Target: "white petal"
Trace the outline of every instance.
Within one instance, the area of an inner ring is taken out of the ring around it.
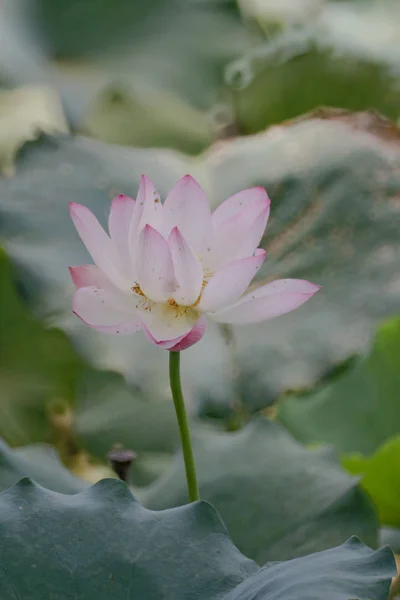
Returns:
[[[92,212],[87,207],[74,203],[70,203],[70,214],[76,228],[82,240],[93,259],[96,264],[107,277],[118,287],[122,289],[129,289],[129,282],[118,269],[115,262],[115,253],[110,239]]]
[[[177,285],[176,289],[172,296],[179,305],[189,306],[195,303],[199,296],[201,290],[203,279],[203,269],[198,259],[189,245],[176,226],[172,231],[168,239],[168,244],[170,249],[174,267],[175,278]]]
[[[165,342],[169,340],[174,340],[183,336],[190,332],[196,323],[199,317],[198,313],[192,309],[177,309],[164,303],[153,305],[150,310],[141,310],[139,314],[142,322],[156,342]]]
[[[160,196],[151,180],[143,174],[137,195],[138,215],[139,218],[138,223],[138,229],[137,234],[147,225],[149,225],[161,233],[163,216],[163,206],[161,202]]]
[[[263,202],[269,205],[270,203],[266,190],[262,187],[255,187],[253,188],[247,189],[237,193],[220,204],[215,210],[212,215],[212,222],[215,228],[216,227],[225,221],[231,218],[244,210],[248,206],[253,203]]]
[[[198,310],[203,312],[216,311],[233,303],[246,291],[249,285],[263,263],[265,258],[266,251],[259,249],[254,256],[237,260],[225,266],[213,276],[207,284],[202,295],[201,300],[198,306]]]
[[[249,293],[233,305],[217,312],[209,314],[209,317],[218,322],[236,324],[247,324],[254,323],[273,318],[291,311],[302,305],[316,293],[321,287],[305,280],[288,279],[284,279],[269,283]]]
[[[182,234],[193,249],[196,254],[202,254],[211,234],[211,213],[208,200],[202,188],[190,175],[186,175],[177,182],[168,195],[163,206],[164,212],[164,235],[168,236],[171,231],[174,227],[178,227]]]
[[[109,219],[109,232],[118,262],[125,274],[129,279],[134,279],[133,266],[130,256],[129,243],[129,234],[135,206],[135,201],[129,197],[121,194],[112,201]]]
[[[269,216],[270,210],[269,205],[261,211],[258,216],[244,234],[238,253],[238,257],[240,258],[251,255],[256,251],[264,235]]]
[[[117,334],[129,334],[133,333],[139,329],[141,325],[135,309],[135,300],[134,296],[125,298],[123,292],[113,293],[111,290],[101,289],[92,286],[78,289],[75,293],[73,299],[73,312],[89,326],[104,333]]]
[[[244,210],[227,220],[218,225],[214,229],[214,239],[211,251],[211,255],[207,260],[211,262],[210,266],[214,271],[234,260],[247,257],[253,255],[264,233],[269,214],[269,205],[263,200],[250,203]]]
[[[156,230],[161,232],[162,226],[162,206],[159,195],[154,185],[150,179],[144,175],[142,175],[137,195],[135,209],[134,209],[129,232],[129,242],[131,258],[134,264],[136,259],[136,249],[138,237],[141,230],[148,224],[152,226]]]
[[[174,273],[172,260],[170,250],[167,242],[160,233],[151,227],[150,225],[146,225],[139,235],[137,247],[136,272],[137,276],[137,282],[146,297],[155,302],[162,302],[172,297],[172,293],[174,288]]]

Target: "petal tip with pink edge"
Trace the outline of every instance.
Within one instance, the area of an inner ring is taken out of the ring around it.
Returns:
[[[207,327],[207,322],[205,318],[201,318],[198,322],[189,333],[185,336],[174,346],[169,350],[172,352],[179,352],[185,350],[189,348],[200,341],[204,335]]]
[[[182,235],[178,227],[179,226],[174,226],[171,231],[168,237],[168,241],[171,241],[177,238],[183,237],[182,236]]]
[[[310,287],[309,292],[304,292],[309,294],[312,295],[319,291],[322,287],[321,285],[310,282],[305,280],[306,282],[309,286]]]
[[[267,203],[269,207],[271,203],[271,199],[270,199],[266,190],[263,186],[254,186],[256,187],[252,189],[254,189],[261,193],[262,196],[264,196],[264,199]]]
[[[145,186],[150,185],[154,187],[154,185],[152,181],[147,175],[143,174],[142,173],[140,180],[140,184],[144,184]]]
[[[267,251],[266,250],[261,248],[257,248],[254,253],[254,256],[260,256],[266,257],[267,253]]]
[[[207,327],[207,322],[205,318],[201,317],[190,331],[182,336],[169,340],[165,340],[157,341],[143,322],[141,320],[141,324],[143,332],[148,341],[160,348],[175,352],[179,352],[186,349],[200,341],[204,335]]]
[[[76,285],[77,285],[77,279],[78,279],[77,275],[77,271],[76,271],[78,267],[70,266],[68,266],[69,273],[73,283]]]
[[[186,185],[192,185],[198,188],[200,188],[203,193],[204,191],[203,189],[198,182],[193,176],[189,174],[186,174],[179,179],[178,179],[175,185],[183,184]]]
[[[140,234],[138,234],[144,236],[147,238],[152,238],[152,239],[156,238],[160,239],[161,238],[166,242],[165,238],[162,236],[160,232],[151,225],[149,224],[145,224]]]
[[[134,202],[134,199],[129,196],[121,193],[114,197],[114,198],[112,202],[111,207],[116,204],[124,203],[129,202],[127,203]]]

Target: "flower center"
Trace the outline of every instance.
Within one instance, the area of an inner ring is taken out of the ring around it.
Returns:
[[[166,304],[170,307],[176,311],[175,318],[179,316],[183,316],[190,309],[196,309],[201,300],[202,295],[204,290],[213,274],[213,273],[207,270],[204,274],[200,292],[198,297],[196,301],[192,304],[188,306],[179,305],[173,297],[167,299]],[[136,309],[140,307],[150,312],[155,303],[146,296],[143,292],[139,284],[136,282],[134,286],[131,287],[131,291],[141,297],[141,298],[136,305]]]

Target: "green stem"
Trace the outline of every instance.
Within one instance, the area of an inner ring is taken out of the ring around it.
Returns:
[[[180,352],[170,352],[169,371],[170,381],[170,385],[175,407],[180,433],[183,454],[188,488],[189,501],[192,502],[199,500],[199,491],[197,479],[193,451],[191,442],[190,433],[182,390],[180,375]]]

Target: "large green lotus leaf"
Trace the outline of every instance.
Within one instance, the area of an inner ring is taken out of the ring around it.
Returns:
[[[197,2],[158,0],[148,3],[137,0],[119,0],[117,8],[113,0],[56,0],[5,0],[1,6],[0,43],[0,83],[7,86],[24,83],[45,82],[57,89],[63,98],[69,118],[74,127],[110,142],[149,146],[168,146],[196,153],[220,135],[221,130],[232,118],[229,92],[224,88],[223,68],[250,46],[250,40],[242,22],[236,0],[204,0]]]
[[[399,503],[400,493],[400,435],[387,442],[381,447],[370,457],[357,453],[346,455],[342,458],[342,465],[352,474],[362,476],[362,484],[373,499],[378,509],[381,522],[385,525],[400,528],[400,507]]]
[[[352,534],[357,534],[366,543],[372,546],[377,545],[377,520],[370,500],[358,485],[358,478],[349,477],[332,454],[325,449],[310,451],[294,441],[289,434],[276,423],[258,418],[236,433],[206,433],[195,436],[194,450],[202,498],[211,502],[219,510],[234,542],[243,553],[261,564],[273,560],[285,560],[340,544]],[[187,501],[183,464],[181,457],[177,457],[170,469],[148,489],[140,491],[140,499],[148,507],[156,510],[183,504]]]
[[[53,493],[25,479],[0,495],[0,521],[1,557],[0,586],[3,600],[41,600],[46,597],[79,598],[86,600],[160,600],[184,600],[265,600],[272,597],[282,600],[313,600],[326,596],[333,600],[356,598],[360,600],[386,600],[392,576],[395,572],[393,556],[388,548],[374,552],[354,538],[338,548],[287,563],[270,565],[262,569],[239,553],[231,541],[215,509],[204,501],[160,512],[149,511],[136,502],[126,485],[116,480],[106,480],[79,494],[71,496]]]
[[[76,598],[87,600],[117,600],[121,599],[150,600],[188,598],[210,600],[219,598],[257,570],[256,564],[241,555],[231,542],[223,525],[215,510],[205,502],[157,513],[147,510],[137,503],[126,485],[116,480],[105,480],[84,492],[75,496],[57,494],[44,489],[26,479],[0,496],[0,521],[1,557],[0,586],[3,600],[41,600],[45,597]]]
[[[301,2],[284,3],[290,12],[303,4],[309,4],[308,18],[306,5],[302,11],[302,21],[295,28],[296,15],[285,15],[286,26],[281,26],[278,33],[269,33],[264,43],[227,67],[226,78],[233,91],[237,122],[240,130],[247,133],[257,131],[271,124],[295,117],[320,106],[330,106],[355,110],[375,109],[395,120],[400,116],[400,78],[398,68],[400,53],[400,10],[397,2],[377,2],[349,2],[329,3]],[[271,11],[270,17],[265,14],[267,33],[269,20],[276,21]]]
[[[390,587],[390,576],[397,573],[394,559],[388,547],[383,548],[375,553],[361,544],[354,536],[341,546],[286,562],[268,564],[226,596],[225,600],[268,600],[272,598],[279,600],[319,600],[324,597],[334,600],[347,600],[352,597],[361,600],[370,600],[370,598],[386,600]],[[358,572],[357,564],[361,562],[363,570]]]
[[[145,172],[153,179],[164,197],[175,180],[187,172],[192,172],[205,187],[214,206],[224,198],[241,189],[255,185],[266,185],[272,199],[272,216],[264,244],[269,252],[269,258],[260,274],[260,282],[281,277],[301,277],[322,284],[323,288],[310,302],[293,313],[263,324],[233,329],[233,344],[228,345],[220,329],[210,326],[205,338],[184,355],[184,385],[188,399],[211,398],[216,402],[264,406],[286,390],[314,384],[326,371],[355,352],[365,348],[372,331],[381,318],[397,312],[399,305],[398,266],[400,257],[398,195],[400,189],[398,135],[391,125],[370,114],[329,116],[307,119],[253,137],[237,138],[211,149],[207,154],[194,160],[168,150],[140,150],[109,146],[81,137],[45,138],[25,146],[17,165],[17,175],[0,183],[0,232],[10,256],[17,266],[17,281],[30,305],[45,318],[65,328],[72,336],[77,347],[94,366],[122,372],[131,383],[146,380],[149,398],[168,393],[167,354],[145,343],[141,335],[129,337],[106,336],[90,330],[71,315],[72,286],[67,270],[68,264],[81,264],[90,260],[68,216],[67,204],[71,200],[87,204],[105,223],[111,198],[118,193],[136,194],[140,173]]]
[[[51,490],[66,494],[75,494],[85,489],[88,485],[83,481],[74,476],[62,465],[56,452],[49,446],[39,444],[16,449],[11,449],[4,441],[0,439],[0,492],[14,485],[23,477],[28,476],[36,480],[41,485]]]
[[[330,383],[302,397],[295,396],[284,399],[279,405],[278,419],[289,429],[296,438],[306,443],[323,442],[333,443],[340,452],[361,452],[369,455],[389,438],[399,433],[400,406],[399,402],[400,390],[400,317],[386,322],[377,332],[372,348],[368,354],[359,358],[348,371]]]

